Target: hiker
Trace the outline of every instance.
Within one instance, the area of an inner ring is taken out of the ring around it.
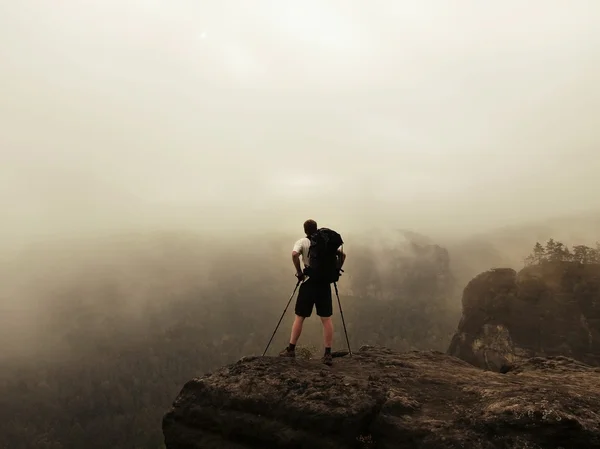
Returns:
[[[278,355],[285,357],[295,357],[295,347],[301,334],[304,320],[311,316],[313,307],[315,305],[317,315],[321,318],[323,329],[323,334],[325,350],[323,358],[323,362],[328,365],[332,365],[332,356],[331,351],[333,336],[333,330],[332,315],[333,311],[331,286],[331,282],[336,282],[346,257],[341,246],[336,246],[333,253],[335,258],[335,265],[333,269],[338,275],[318,276],[314,268],[317,264],[316,254],[309,254],[309,250],[314,251],[314,243],[311,238],[315,239],[319,230],[317,224],[314,220],[310,219],[303,224],[306,236],[295,242],[292,253],[292,260],[296,270],[296,275],[300,284],[298,295],[295,306],[295,318],[292,328],[289,345]],[[342,243],[341,237],[333,231],[325,230],[331,232]],[[313,262],[313,270],[311,272],[311,258]],[[299,258],[302,257],[303,269]]]

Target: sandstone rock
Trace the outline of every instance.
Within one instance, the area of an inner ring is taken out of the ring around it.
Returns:
[[[567,356],[594,366],[600,366],[600,265],[584,265],[576,263],[558,262],[528,267],[517,273],[511,269],[498,269],[482,273],[473,279],[463,291],[463,316],[447,352],[479,367],[496,371],[505,370],[515,362],[537,356]]]
[[[434,448],[438,449],[451,448],[600,448],[600,370],[566,358],[534,359],[514,366],[505,374],[483,371],[461,360],[439,352],[418,352],[398,353],[381,347],[364,347],[352,355],[336,359],[332,368],[327,367],[316,360],[297,360],[273,357],[249,357],[214,372],[192,380],[186,384],[163,419],[163,430],[167,449],[322,448]]]

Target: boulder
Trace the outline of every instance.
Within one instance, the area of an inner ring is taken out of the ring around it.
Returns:
[[[461,321],[448,349],[448,353],[481,368],[497,371],[505,370],[514,363],[533,357],[557,356],[563,355],[593,366],[600,366],[600,265],[587,265],[569,262],[557,262],[527,267],[518,273],[511,269],[497,269],[484,272],[473,279],[464,290],[462,303],[463,311]]]

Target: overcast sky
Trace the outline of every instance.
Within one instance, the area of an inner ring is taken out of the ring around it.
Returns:
[[[39,233],[69,233],[87,230],[163,226],[201,227],[201,223],[247,226],[247,219],[266,229],[297,228],[307,216],[343,229],[376,220],[425,231],[442,226],[451,229],[476,229],[600,207],[600,26],[599,0],[448,0],[444,1],[224,0],[22,0],[0,2],[0,204],[3,210],[4,238]]]

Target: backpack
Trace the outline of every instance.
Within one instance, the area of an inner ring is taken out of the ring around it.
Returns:
[[[310,245],[308,254],[309,262],[309,266],[307,272],[308,276],[316,280],[328,283],[338,282],[340,275],[340,269],[337,256],[337,250],[344,243],[340,234],[328,228],[321,228],[315,233],[310,236]]]

